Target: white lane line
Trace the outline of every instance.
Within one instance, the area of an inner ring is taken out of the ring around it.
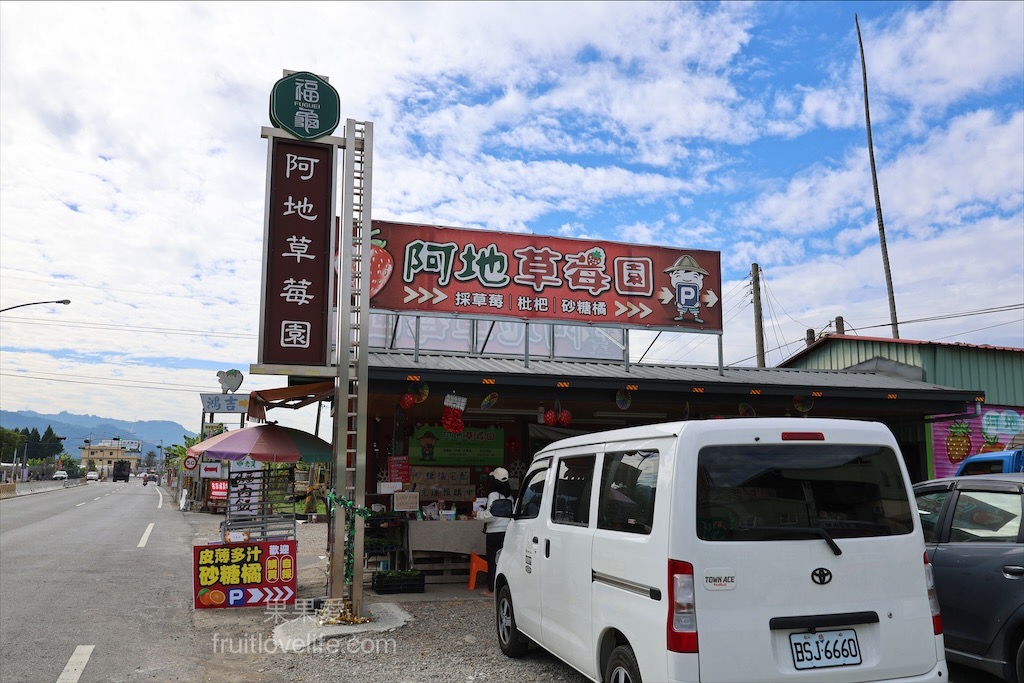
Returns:
[[[77,683],[82,675],[95,646],[93,645],[79,645],[75,650],[55,683]]]
[[[81,503],[80,503],[76,505],[77,506],[75,507],[84,505],[87,503],[85,502]]]
[[[162,492],[159,487],[156,490],[159,496],[158,509],[161,509],[162,507],[163,500],[163,496]]]
[[[94,501],[97,501],[101,499],[101,497],[98,497],[94,498]]]
[[[142,548],[146,546],[149,537],[154,527],[155,523],[150,523],[147,528],[142,537],[137,547]]]

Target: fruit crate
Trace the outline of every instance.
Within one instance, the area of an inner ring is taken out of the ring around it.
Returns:
[[[412,570],[402,570],[398,571],[392,571],[374,572],[372,580],[372,589],[379,594],[416,593],[423,593],[425,589],[425,582],[423,573]]]

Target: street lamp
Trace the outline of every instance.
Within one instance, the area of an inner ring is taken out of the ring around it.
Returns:
[[[63,299],[61,300],[45,301],[31,302],[8,307],[6,308],[0,309],[0,313],[26,306],[50,304],[59,304],[68,305],[71,303],[70,299]]]

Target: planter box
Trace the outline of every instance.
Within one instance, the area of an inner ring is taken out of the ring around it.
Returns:
[[[414,593],[423,593],[425,588],[424,574],[420,574],[416,576],[402,577],[397,577],[387,576],[375,571],[372,578],[372,588],[376,593],[381,594]]]

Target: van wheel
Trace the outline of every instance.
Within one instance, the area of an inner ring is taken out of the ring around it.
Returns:
[[[517,658],[525,655],[529,647],[529,640],[519,632],[516,625],[510,589],[507,585],[501,588],[496,601],[496,622],[500,649],[507,656],[511,658]]]
[[[642,683],[636,658],[631,648],[627,645],[615,647],[610,656],[606,666],[604,679],[605,683]]]

